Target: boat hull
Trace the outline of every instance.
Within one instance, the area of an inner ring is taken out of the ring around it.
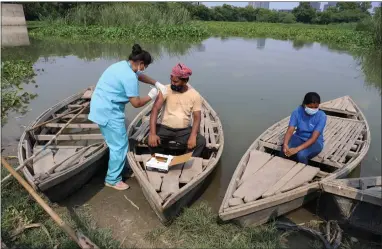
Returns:
[[[107,166],[108,150],[106,143],[97,151],[97,152],[90,156],[85,161],[58,173],[54,173],[43,179],[34,176],[28,168],[24,167],[22,171],[26,179],[34,189],[41,192],[52,202],[58,202],[63,200],[78,190],[90,180],[99,169]],[[85,90],[75,94],[58,103],[45,111],[34,121],[27,127],[27,129],[50,119],[52,114],[54,114],[62,108],[79,99],[80,99],[86,90]],[[24,131],[20,139],[18,146],[18,155],[19,163],[22,164],[26,159],[26,150],[23,145],[25,141],[32,145],[34,140],[31,134]]]
[[[329,193],[323,193],[319,200],[319,216],[326,220],[336,220],[342,225],[355,228],[369,232],[378,235],[382,236],[382,207],[377,205],[352,199],[345,197],[336,195]]]

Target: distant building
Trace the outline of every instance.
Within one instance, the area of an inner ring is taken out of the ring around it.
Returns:
[[[292,13],[292,9],[279,9],[278,12],[281,12]]]
[[[315,9],[317,10],[315,11],[320,11],[321,2],[310,2],[310,6]]]
[[[263,2],[248,2],[248,5],[253,7],[256,8],[260,8],[269,9],[269,2],[265,2],[265,1]]]
[[[324,5],[323,10],[324,12],[327,8],[336,6],[337,2],[328,2],[328,3]]]

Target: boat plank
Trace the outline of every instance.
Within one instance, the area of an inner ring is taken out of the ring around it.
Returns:
[[[190,182],[193,178],[197,176],[203,172],[203,159],[198,157],[194,158],[192,158],[184,164],[184,166],[180,176],[179,182],[182,183],[186,183]]]
[[[164,173],[156,171],[146,170],[145,170],[147,177],[147,178],[149,182],[158,193],[161,190],[162,180]],[[139,155],[141,160],[143,162],[144,168],[149,158],[150,160],[151,156],[150,154],[142,154],[144,155]]]
[[[332,159],[333,157],[348,140],[348,136],[353,132],[356,127],[356,125],[357,124],[353,123],[347,126],[343,129],[341,131],[336,137],[335,141],[331,144],[330,145],[329,149],[326,151],[326,155],[322,158],[326,159],[331,156]],[[334,161],[336,160],[331,160]]]
[[[257,199],[287,173],[296,163],[296,162],[286,159],[279,157],[274,157],[267,163],[250,178],[246,181],[233,193],[233,197],[244,198],[244,202],[249,202]]]
[[[299,187],[305,183],[308,182],[314,178],[320,170],[319,168],[310,166],[307,165],[283,186],[280,190],[280,192],[285,192],[296,188]]]
[[[57,164],[61,162],[71,156],[76,152],[76,150],[75,148],[72,148],[68,149],[58,149],[54,156],[54,163]]]
[[[237,206],[245,203],[243,201],[241,198],[230,198],[228,202],[228,204],[230,207]]]
[[[87,151],[90,149],[86,149],[81,152],[70,157],[66,157],[69,159],[55,169],[55,173],[56,172],[62,171],[80,162],[81,159],[83,159],[84,155],[89,152]],[[56,164],[58,164],[57,161]]]
[[[243,174],[241,177],[238,185],[240,186],[241,184],[255,173],[267,163],[272,157],[272,155],[267,153],[256,150],[252,150],[250,153],[250,157],[247,164]]]
[[[351,149],[357,139],[358,135],[365,129],[365,126],[364,125],[360,125],[356,131],[354,135],[353,133],[349,140],[347,144],[346,143],[342,151],[339,153],[337,158],[332,160],[342,161],[341,162],[345,160],[346,156],[349,155]],[[340,157],[342,158],[339,158]]]
[[[299,163],[298,163],[285,175],[274,185],[265,192],[262,196],[264,198],[271,196],[275,194],[297,174],[305,167],[305,164]]]
[[[212,147],[216,147],[216,140],[213,128],[211,124],[210,115],[209,111],[208,113],[207,111],[206,114],[205,121],[206,129],[208,129],[208,132],[210,140],[211,143],[210,143]]]
[[[98,124],[70,124],[66,126],[66,128],[87,129],[99,129],[99,128]],[[61,123],[49,123],[44,125],[47,127],[57,128],[61,128],[65,126],[67,124]]]
[[[33,167],[34,173],[35,175],[39,174],[42,174],[46,172],[51,168],[54,166],[53,152],[49,149],[47,149],[43,151],[33,159]]]
[[[172,195],[178,191],[179,191],[179,178],[182,171],[182,169],[184,165],[184,163],[180,164],[170,167],[168,173],[164,174],[162,182],[161,192],[163,192],[163,194],[168,193]]]
[[[61,134],[55,139],[58,140],[94,140],[94,139],[98,140],[102,140],[103,138],[102,134],[78,134],[73,135]],[[55,135],[36,135],[36,139],[40,141],[48,141],[52,139]]]

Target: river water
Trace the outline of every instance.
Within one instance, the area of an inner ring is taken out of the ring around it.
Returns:
[[[167,43],[141,43],[142,47],[154,55],[156,61],[146,70],[147,74],[163,83],[169,83],[171,68],[178,62],[183,62],[193,70],[190,83],[204,96],[219,115],[224,129],[225,143],[223,154],[212,181],[202,198],[207,200],[214,208],[218,208],[237,164],[251,143],[268,127],[291,113],[301,102],[306,92],[315,91],[320,94],[322,102],[346,95],[350,96],[359,106],[364,113],[370,126],[372,138],[370,149],[361,167],[352,172],[352,176],[369,176],[381,174],[381,83],[380,74],[376,77],[375,63],[379,63],[376,57],[361,57],[317,43],[308,43],[276,40],[272,39],[210,38],[198,43],[177,42]],[[37,75],[34,79],[37,83],[25,85],[25,90],[39,95],[29,103],[27,114],[11,113],[6,124],[2,128],[2,145],[15,144],[25,126],[45,110],[65,98],[91,85],[95,85],[102,72],[111,64],[128,57],[132,44],[108,44],[41,41],[30,39],[30,46],[2,49],[3,60],[11,58],[33,60]],[[132,120],[140,110],[129,105],[126,109],[128,119]],[[147,94],[150,88],[142,83],[139,90],[142,95]]]

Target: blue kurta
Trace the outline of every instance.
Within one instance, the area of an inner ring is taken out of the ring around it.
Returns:
[[[111,65],[104,71],[97,84],[92,96],[90,106],[89,120],[99,125],[102,134],[109,148],[109,158],[108,169],[105,182],[114,185],[123,179],[121,174],[125,165],[126,159],[126,154],[128,150],[128,139],[125,124],[125,106],[129,101],[129,97],[135,97],[139,96],[139,87],[137,74],[132,70],[129,61],[121,61]]]

